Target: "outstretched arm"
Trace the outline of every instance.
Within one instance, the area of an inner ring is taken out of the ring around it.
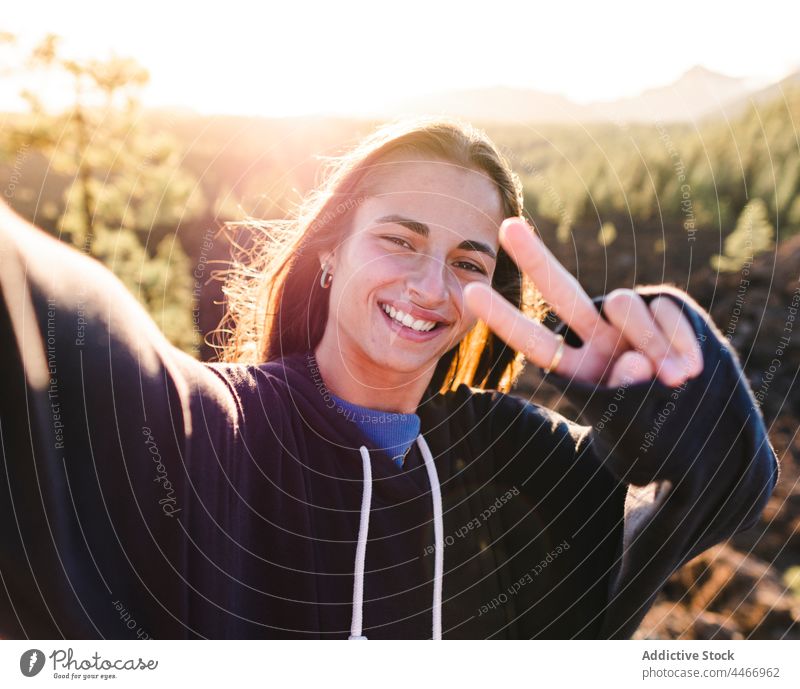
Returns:
[[[140,305],[108,269],[30,225],[0,203],[0,443],[3,467],[0,482],[0,517],[5,535],[0,541],[0,636],[15,638],[138,638],[156,631],[161,636],[185,636],[185,588],[182,571],[186,545],[181,523],[187,516],[188,478],[185,462],[191,430],[188,388],[196,376],[217,380],[213,374],[169,344]]]

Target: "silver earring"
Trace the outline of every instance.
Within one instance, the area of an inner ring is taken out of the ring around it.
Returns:
[[[329,268],[329,264],[326,263],[323,269],[323,272],[320,281],[320,285],[322,289],[327,289],[330,285],[333,279],[333,275],[328,273]],[[330,281],[326,281],[328,277],[330,277]]]

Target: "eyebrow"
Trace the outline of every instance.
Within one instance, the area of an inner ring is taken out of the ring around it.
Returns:
[[[392,214],[376,219],[380,223],[393,223],[402,225],[411,231],[425,238],[429,237],[430,231],[428,225],[396,214]],[[459,244],[457,248],[465,250],[484,253],[494,260],[498,259],[495,252],[488,244],[472,240],[464,240]]]

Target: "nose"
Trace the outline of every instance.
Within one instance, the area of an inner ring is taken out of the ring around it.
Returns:
[[[410,296],[418,305],[429,307],[439,305],[447,299],[448,291],[447,285],[449,273],[445,262],[429,255],[418,264],[408,277],[407,283]]]

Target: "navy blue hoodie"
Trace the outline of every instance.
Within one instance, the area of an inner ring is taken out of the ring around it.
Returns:
[[[580,411],[584,425],[520,397],[461,386],[454,392],[426,397],[418,409],[422,430],[402,471],[333,403],[310,350],[260,365],[203,364],[172,347],[131,295],[106,268],[38,231],[3,221],[0,228],[0,349],[3,365],[0,424],[3,470],[0,486],[0,638],[627,638],[633,633],[665,580],[680,565],[710,546],[756,523],[778,477],[777,460],[735,354],[705,313],[687,294],[666,285],[638,289],[646,299],[663,292],[684,306],[702,343],[705,371],[677,389],[655,380],[613,389],[547,375]],[[568,342],[578,342],[562,324]]]

